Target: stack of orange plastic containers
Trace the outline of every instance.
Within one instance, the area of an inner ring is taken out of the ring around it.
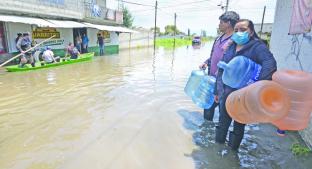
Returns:
[[[294,70],[284,70],[282,71],[277,71],[273,76],[273,81],[278,83],[284,87],[287,91],[291,99],[291,103],[289,112],[287,116],[279,120],[273,122],[274,125],[283,130],[303,130],[308,126],[312,109],[312,74],[306,72]]]
[[[282,130],[303,130],[308,126],[312,110],[312,74],[306,72],[294,70],[281,70],[283,71],[278,71],[273,74],[273,81],[259,81],[246,87],[231,93],[228,97],[226,103],[226,108],[230,116],[235,120],[243,124],[264,122],[265,123],[270,122]]]
[[[290,99],[288,95],[286,90],[280,85],[274,82],[270,81],[262,80],[264,81],[259,81],[255,83],[236,91],[231,93],[228,97],[226,101],[226,108],[230,116],[235,120],[241,123],[245,124],[263,122],[263,123],[275,121],[284,117],[288,114],[290,102]]]

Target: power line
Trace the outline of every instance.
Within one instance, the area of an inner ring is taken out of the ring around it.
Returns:
[[[121,0],[119,1],[124,3],[136,5],[143,6],[156,7],[154,5],[150,5],[144,4],[133,2]],[[116,0],[116,1],[117,1],[118,0]]]
[[[209,2],[212,0],[203,0],[199,1],[195,1],[183,3],[177,4],[178,5],[173,5],[162,7],[160,8],[168,8],[182,6],[192,4],[205,2]]]

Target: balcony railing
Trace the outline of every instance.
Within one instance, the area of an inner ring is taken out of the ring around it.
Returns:
[[[99,20],[106,20],[114,22],[118,24],[122,24],[123,22],[123,13],[120,11],[115,10],[103,7],[95,4],[87,3],[85,5],[85,10],[84,8],[85,14],[85,18]]]

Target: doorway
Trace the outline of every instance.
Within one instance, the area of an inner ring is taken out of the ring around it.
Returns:
[[[87,37],[87,28],[73,28],[73,40],[75,47],[80,51],[78,52],[82,53],[82,39],[81,39],[83,34],[86,34]]]

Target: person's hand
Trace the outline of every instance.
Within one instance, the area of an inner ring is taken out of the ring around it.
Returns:
[[[219,103],[219,99],[217,95],[214,95],[214,101],[217,103]]]
[[[199,69],[202,70],[206,69],[208,65],[206,63],[202,63],[204,64],[199,65]]]

